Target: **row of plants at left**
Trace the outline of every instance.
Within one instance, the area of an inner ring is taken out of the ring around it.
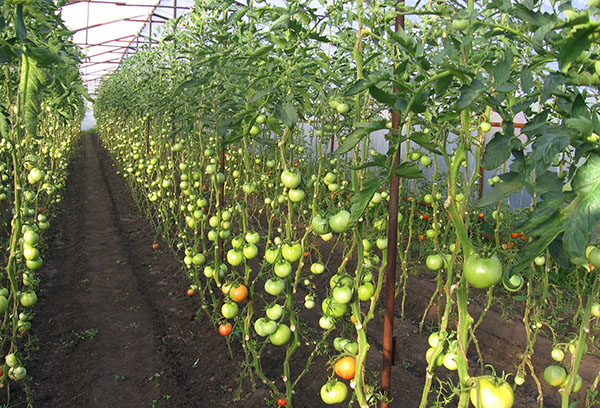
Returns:
[[[25,397],[29,402],[30,390],[27,380],[26,357],[31,344],[29,332],[34,319],[33,307],[38,299],[36,292],[40,279],[40,269],[43,265],[44,237],[61,196],[85,107],[83,97],[86,93],[79,75],[79,65],[82,55],[61,19],[58,6],[52,2],[34,0],[26,2],[0,2],[0,90],[0,239],[4,250],[0,258],[5,271],[0,283],[0,386],[3,390],[0,402],[7,405],[15,398],[15,390],[26,393]],[[14,382],[24,382],[19,387],[14,386]]]

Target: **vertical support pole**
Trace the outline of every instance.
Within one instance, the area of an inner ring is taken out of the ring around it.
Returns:
[[[395,294],[397,254],[398,220],[399,188],[399,177],[392,174],[390,181],[389,217],[388,234],[387,266],[385,277],[385,299],[386,303],[385,308],[383,338],[383,356],[381,380],[381,384],[382,392],[389,398],[391,394],[391,370],[393,363],[394,342],[393,335],[393,326],[395,303]],[[392,132],[396,133],[401,132],[400,119],[400,113],[396,110],[392,110]],[[395,21],[395,31],[397,32],[400,28],[404,29],[404,15],[397,15]],[[399,145],[393,161],[393,169],[400,164],[401,150]],[[389,403],[385,400],[381,400],[380,408],[389,408]],[[398,8],[405,0],[398,0]],[[398,89],[394,86],[394,93],[399,93]]]
[[[177,0],[174,0],[173,15],[174,20],[177,16]]]

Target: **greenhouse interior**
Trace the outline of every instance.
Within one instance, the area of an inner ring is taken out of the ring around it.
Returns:
[[[223,407],[492,408],[599,408],[600,402],[600,0],[21,0],[0,2],[2,97],[0,105],[0,236],[4,274],[0,281],[0,407],[57,408]]]

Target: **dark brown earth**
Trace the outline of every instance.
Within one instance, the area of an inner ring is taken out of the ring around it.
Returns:
[[[267,388],[259,386],[255,392],[250,392],[248,381],[242,381],[241,401],[233,401],[243,353],[239,345],[233,342],[234,360],[230,358],[225,339],[218,335],[214,326],[204,313],[196,313],[200,306],[198,297],[187,297],[188,280],[182,272],[179,262],[155,233],[136,207],[123,180],[95,137],[84,137],[79,158],[73,162],[61,213],[52,223],[45,266],[40,274],[41,283],[32,334],[37,337],[37,350],[32,352],[27,366],[31,379],[34,407],[43,407],[260,407],[273,400]],[[400,360],[393,370],[393,407],[418,407],[425,375],[424,355],[427,348],[427,333],[419,333],[418,324],[434,286],[431,282],[416,278],[409,278],[405,320],[396,320],[395,331],[400,347]],[[524,328],[516,315],[512,324],[502,320],[499,313],[491,311],[478,331],[478,340],[486,361],[500,370],[513,371],[517,356],[523,349]],[[318,392],[330,371],[324,369],[325,359],[316,360],[313,370],[298,385],[294,403],[296,407],[323,407]],[[372,369],[379,372],[381,359],[381,315],[370,326],[372,347],[369,358]],[[279,349],[268,344],[263,360],[264,371],[272,378],[281,372]],[[536,407],[534,383],[529,378],[525,385],[517,389],[516,407]],[[539,375],[550,361],[551,342],[542,338],[537,344],[534,362]],[[584,387],[589,386],[600,367],[600,359],[591,356],[585,362],[580,373],[584,379]],[[544,407],[560,407],[558,391],[545,388]],[[294,361],[294,373],[303,365],[308,352],[300,351]],[[152,250],[153,242],[158,242],[161,249]],[[473,305],[473,313],[478,314],[477,305]],[[12,407],[19,403],[13,398]]]

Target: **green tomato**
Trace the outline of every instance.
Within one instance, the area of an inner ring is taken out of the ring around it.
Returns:
[[[301,181],[301,177],[299,174],[291,172],[291,171],[286,170],[284,171],[283,171],[280,178],[283,185],[289,189],[294,189],[298,187],[300,185]]]
[[[565,369],[561,366],[557,365],[548,365],[544,371],[544,379],[549,385],[557,387],[562,385],[565,381],[567,377],[567,373]]]
[[[33,167],[30,171],[27,177],[28,182],[31,184],[35,184],[43,180],[45,176],[45,174],[43,170]]]
[[[476,383],[470,392],[470,398],[471,402],[475,408],[511,408],[514,404],[514,392],[508,383],[495,378],[491,376],[482,376],[475,379]]]
[[[433,364],[434,367],[438,367],[442,365],[443,363],[443,359],[444,355],[441,351],[435,357]],[[425,355],[427,363],[430,364],[434,356],[435,351],[435,347],[431,347],[426,351],[426,355]]]
[[[444,342],[444,337],[438,332],[434,332],[429,335],[428,339],[428,343],[432,348],[436,347],[441,343],[439,342]]]
[[[350,302],[352,298],[353,294],[353,289],[347,286],[336,286],[332,291],[332,296],[335,302],[342,304],[346,304]]]
[[[297,261],[301,258],[302,254],[302,247],[300,243],[294,243],[290,245],[284,244],[281,249],[281,252],[284,259],[292,263]]]
[[[483,258],[476,254],[474,254],[467,258],[463,266],[463,275],[467,282],[473,286],[480,289],[486,289],[494,285],[500,281],[502,277],[502,265],[498,258],[494,255],[489,258]]]
[[[277,304],[273,304],[273,305],[269,307],[265,310],[266,316],[270,319],[275,321],[280,319],[283,314],[284,309],[281,305]]]
[[[261,124],[265,123],[266,119],[266,116],[262,114],[261,114],[257,116],[256,120],[255,120],[257,124]]]
[[[285,261],[281,262],[275,263],[274,267],[274,271],[275,275],[281,278],[284,278],[290,275],[292,271],[292,266],[289,262]]]
[[[409,159],[413,161],[416,161],[420,159],[421,157],[421,153],[417,152],[413,152],[409,154]]]
[[[545,257],[543,256],[539,256],[534,259],[534,263],[538,266],[543,266],[545,263]]]
[[[321,387],[320,391],[320,395],[324,403],[328,405],[338,404],[346,400],[348,396],[348,389],[346,385],[342,382],[335,379],[328,382]]]
[[[314,218],[313,219],[312,218],[311,225],[315,233],[319,235],[327,234],[327,233],[331,232],[331,228],[330,227],[327,219],[323,218],[320,214],[316,214]]]
[[[26,244],[30,245],[34,245],[38,243],[40,238],[38,234],[35,231],[31,230],[27,230],[23,235],[23,240]]]
[[[295,203],[299,202],[303,200],[305,196],[305,192],[303,190],[299,189],[290,189],[288,193],[288,197],[291,201]]]
[[[486,133],[490,131],[491,129],[491,124],[487,122],[481,122],[479,125],[479,129],[484,133]]]
[[[272,264],[276,261],[279,256],[279,252],[280,252],[278,248],[268,248],[265,252],[264,259],[268,262],[266,263]]]
[[[256,245],[252,244],[249,244],[245,245],[242,251],[243,255],[246,259],[254,259],[258,254],[258,248]]]
[[[258,126],[254,125],[250,128],[249,133],[250,135],[255,136],[259,134],[260,130],[260,128]]]
[[[437,237],[437,231],[433,229],[427,229],[425,234],[428,238],[433,239],[436,235]]]
[[[221,310],[221,312],[224,317],[228,319],[237,316],[239,309],[237,303],[233,302],[226,302],[222,305]]]
[[[321,274],[325,271],[325,267],[323,264],[319,263],[313,263],[310,268],[310,271],[314,274]]]
[[[22,293],[20,297],[20,302],[23,306],[28,307],[30,307],[36,304],[38,299],[36,293],[33,291],[28,291],[23,293]]]
[[[428,204],[432,204],[434,202],[434,198],[432,194],[426,194],[424,197],[424,202]]]
[[[205,257],[203,254],[199,253],[193,256],[192,261],[195,266],[200,266],[204,264],[205,262]]]
[[[596,317],[600,317],[600,303],[596,302],[594,303],[593,303],[591,307],[591,311],[592,315]]]
[[[26,378],[27,374],[25,367],[21,366],[17,366],[19,367],[14,367],[9,369],[8,375],[12,380],[16,381],[20,381]]]
[[[509,278],[509,284],[508,284],[504,281],[503,280],[503,284],[506,290],[510,292],[516,292],[520,290],[524,285],[525,281],[521,274],[515,274]]]
[[[452,22],[452,27],[456,30],[462,32],[468,28],[469,24],[469,20],[465,19],[458,19],[453,21]]]
[[[254,324],[254,328],[256,332],[259,336],[264,337],[268,336],[272,334],[276,331],[277,327],[277,323],[264,317],[260,317],[262,318],[257,319]]]
[[[329,225],[332,231],[338,233],[342,233],[346,231],[349,227],[350,214],[347,210],[342,210],[329,218]]]
[[[234,249],[230,249],[227,253],[226,259],[227,258],[228,263],[233,266],[237,266],[241,264],[243,261],[243,254],[239,251]]]
[[[341,114],[346,114],[349,110],[349,106],[345,103],[338,103],[337,107],[336,108],[337,112]]]
[[[427,268],[431,270],[436,271],[442,268],[444,264],[444,260],[441,254],[430,254],[426,259],[426,264]]]
[[[291,337],[291,331],[289,327],[285,324],[279,324],[276,330],[269,337],[270,342],[277,346],[281,346],[287,344]]]
[[[329,233],[321,234],[320,236],[322,240],[326,242],[330,241],[333,237],[333,233],[331,232],[327,232]]]
[[[1,295],[0,296],[0,314],[2,314],[2,315],[8,310],[9,304],[9,303],[6,297]]]
[[[560,362],[564,360],[565,354],[563,350],[557,348],[553,348],[551,352],[551,356],[554,361]]]
[[[451,352],[448,352],[443,356],[442,363],[445,368],[449,370],[453,371],[457,370],[458,366],[457,362],[456,361],[456,354]]]
[[[574,381],[573,382],[572,392],[575,393],[579,392],[581,389],[583,384],[582,377],[578,374],[577,374]],[[571,374],[568,374],[564,384],[560,386],[565,387],[570,380],[571,378]]]
[[[429,157],[425,155],[422,155],[420,159],[422,165],[425,167],[429,166],[432,162],[432,159]]]
[[[374,285],[370,282],[366,282],[359,286],[358,291],[358,296],[361,301],[369,301],[374,294],[375,293],[375,289]]]
[[[38,258],[39,257],[39,253],[38,249],[32,246],[28,245],[24,245],[23,250],[23,257],[27,260],[34,260]]]
[[[245,241],[250,244],[254,244],[255,245],[259,243],[260,239],[260,234],[257,232],[247,232],[245,235]]]
[[[383,251],[383,250],[387,249],[388,245],[388,238],[378,238],[376,241],[376,245],[379,249]]]
[[[332,329],[335,325],[335,318],[326,314],[319,319],[319,325],[322,329],[327,330],[328,330]]]
[[[281,294],[285,288],[285,282],[280,278],[269,278],[265,283],[264,288],[267,293],[274,296],[277,296]]]
[[[600,268],[600,249],[596,247],[592,247],[592,249],[588,251],[587,249],[586,251],[586,255],[591,264],[596,268]]]
[[[354,355],[358,354],[358,344],[357,342],[347,341],[349,342],[345,343],[343,349],[344,351]]]
[[[323,314],[328,315],[335,318],[341,318],[346,314],[347,310],[347,304],[343,304],[335,302],[332,298],[328,297],[323,300],[322,305],[322,310]]]

